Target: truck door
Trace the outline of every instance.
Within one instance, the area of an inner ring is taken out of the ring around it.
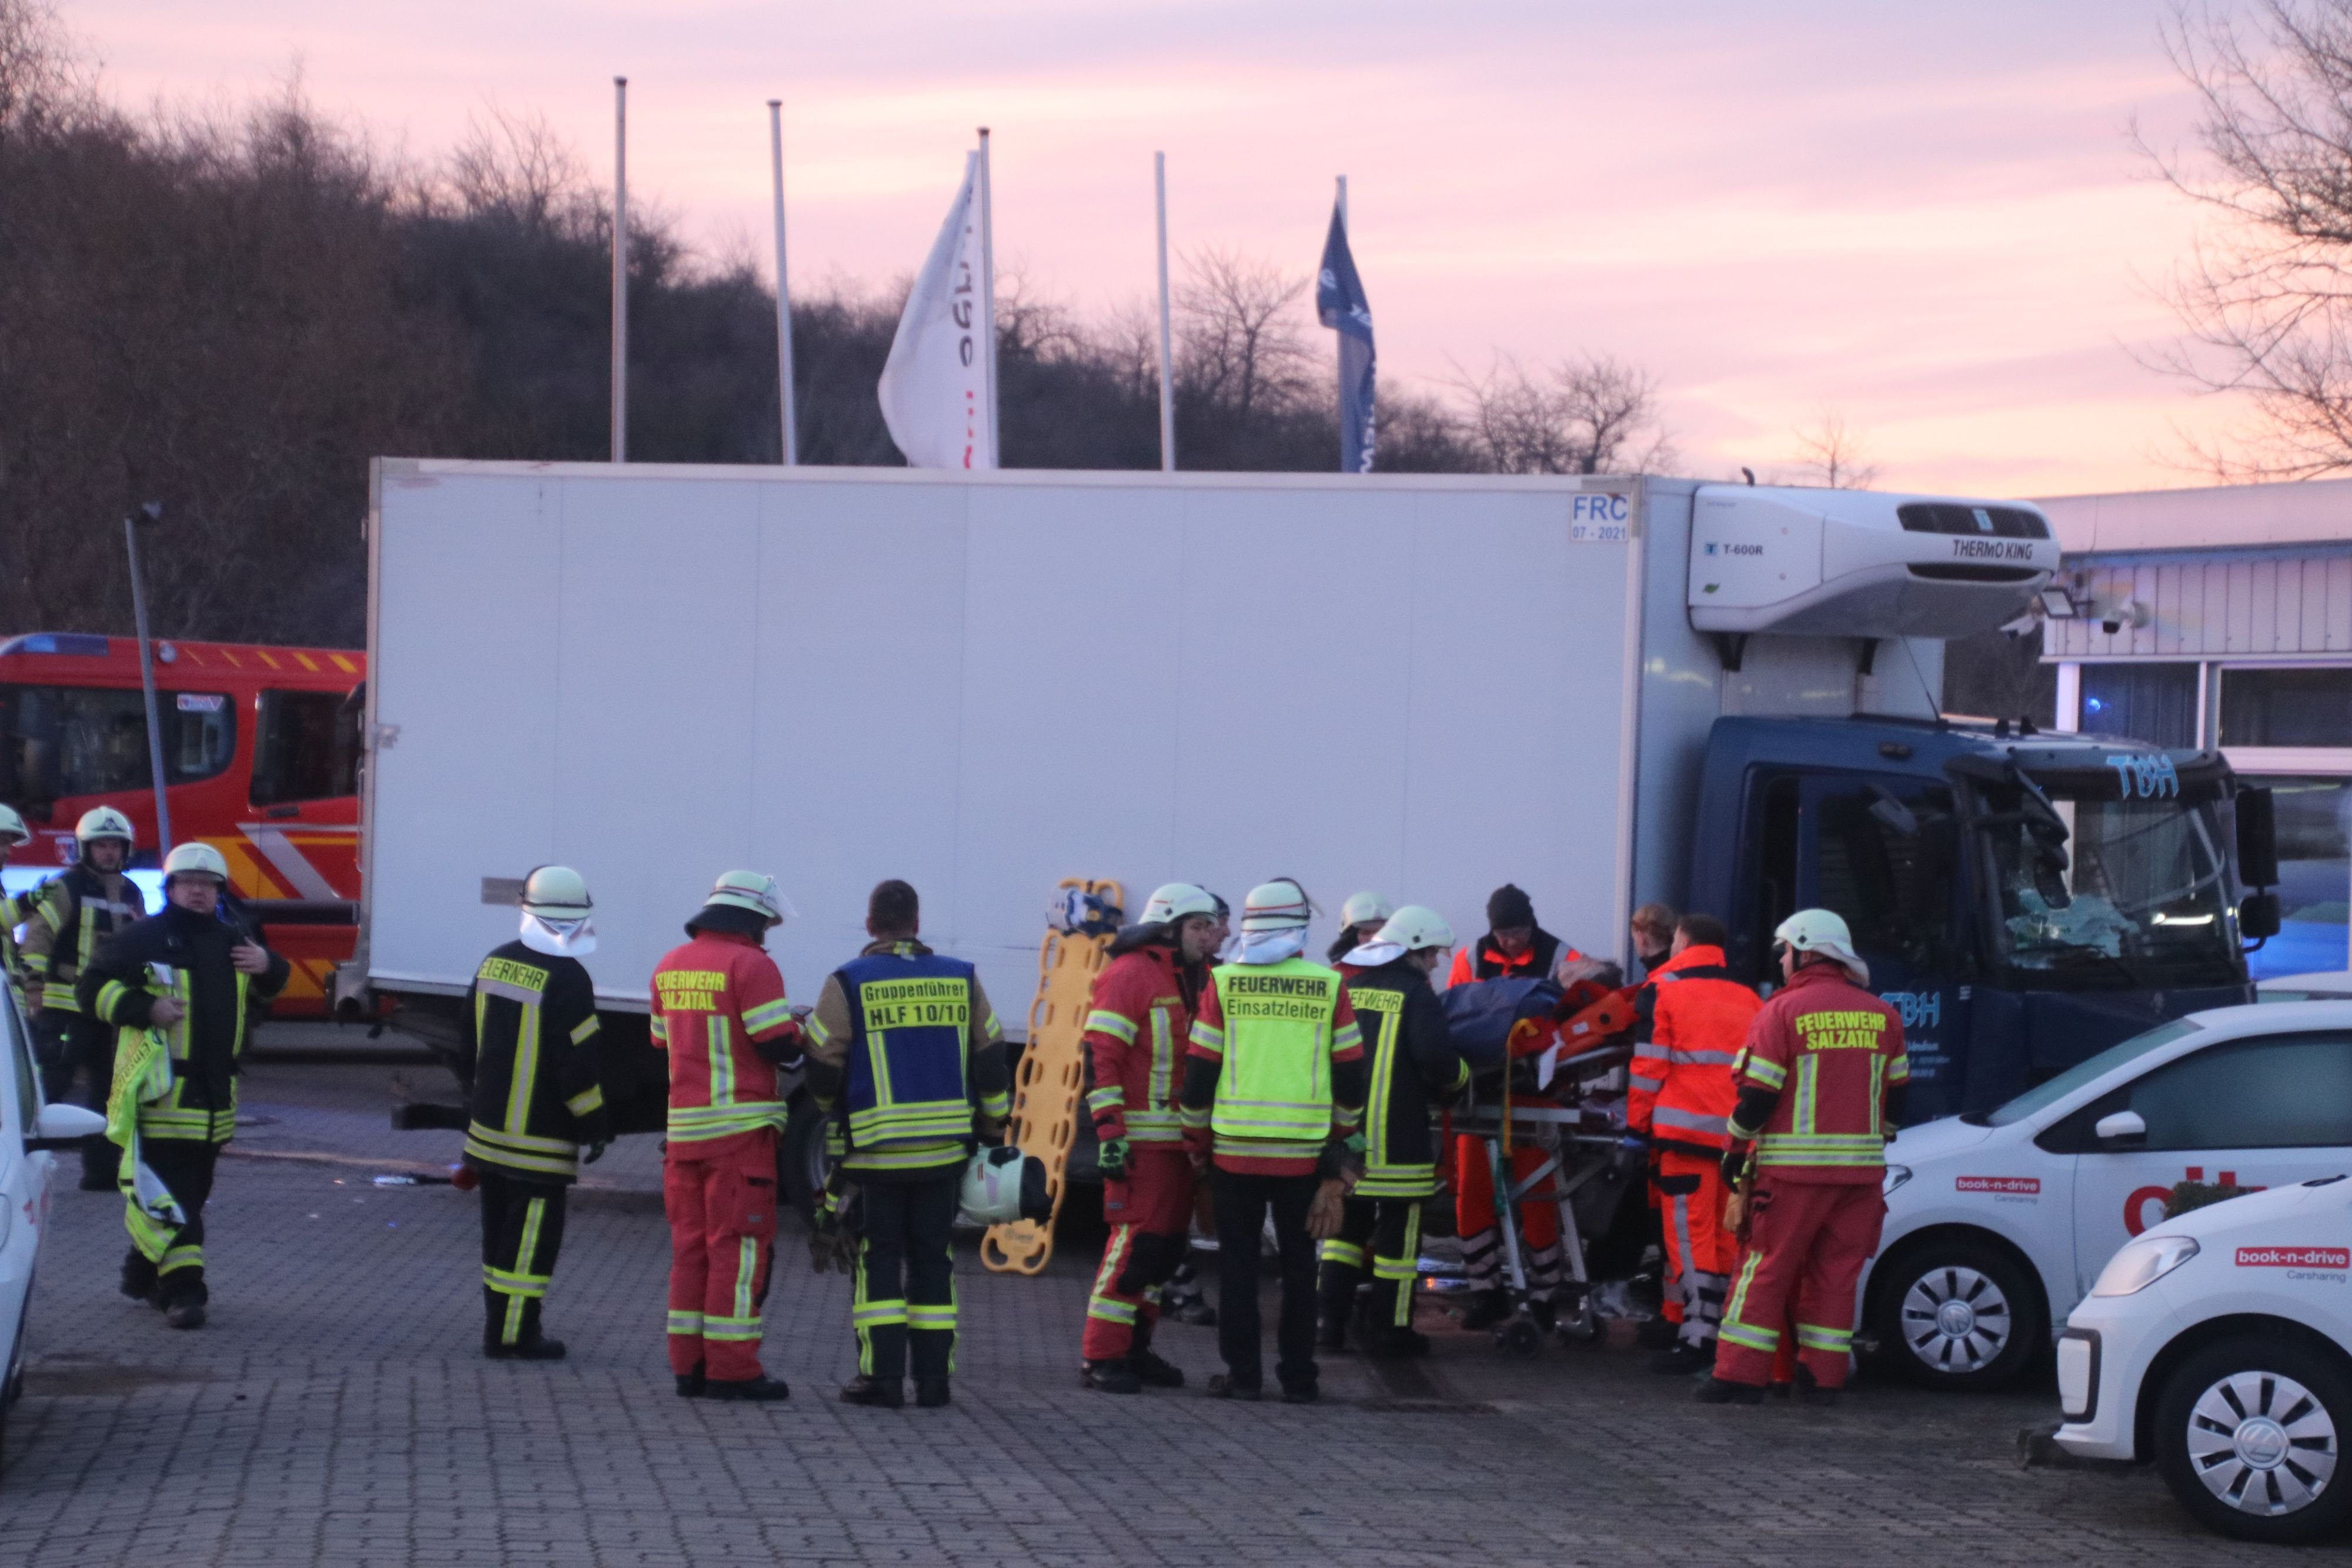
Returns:
[[[2074,1209],[2074,1299],[2079,1301],[2105,1263],[2126,1241],[2164,1218],[2172,1187],[2185,1181],[2262,1189],[2352,1171],[2352,1032],[2331,1030],[2273,1035],[2222,1043],[2161,1065],[2046,1129],[2036,1141],[2049,1153],[2077,1155]],[[2097,1124],[2124,1111],[2137,1115],[2145,1130],[2097,1136]],[[2062,1317],[2072,1303],[2053,1302]]]
[[[1899,775],[1815,774],[1798,780],[1797,907],[1827,907],[1844,918],[1871,972],[1871,988],[1901,1011],[1912,1069],[1912,1084],[1906,1119],[1915,1124],[1956,1109],[1949,1099],[1947,1044],[1967,1039],[1969,999],[1959,874],[1958,821],[1952,790],[1942,782]]]

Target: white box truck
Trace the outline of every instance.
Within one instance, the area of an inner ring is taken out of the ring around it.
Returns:
[[[384,461],[373,476],[362,932],[339,1001],[446,1030],[480,956],[512,935],[517,879],[544,862],[577,866],[593,887],[602,946],[590,962],[619,1049],[642,1039],[649,972],[719,872],[745,865],[777,874],[803,915],[772,944],[796,998],[858,949],[870,885],[902,876],[921,892],[925,938],[974,964],[1015,1032],[1034,982],[1041,908],[1061,877],[1117,877],[1137,900],[1164,880],[1197,881],[1232,898],[1275,874],[1299,878],[1328,911],[1361,887],[1437,907],[1472,941],[1490,889],[1518,883],[1549,928],[1589,952],[1621,953],[1630,910],[1651,899],[1725,917],[1735,967],[1766,980],[1771,926],[1793,907],[1826,904],[1843,914],[1913,1035],[1915,1114],[1983,1107],[2164,1017],[2251,998],[2240,944],[2242,883],[2269,884],[2267,823],[2218,756],[1945,721],[1938,714],[1943,641],[2019,617],[2059,563],[2047,519],[2027,505],[1649,478],[1050,473]],[[659,1062],[646,1050],[640,1103],[623,1124],[659,1126]],[[2260,894],[2242,899],[2248,935],[2269,918]]]

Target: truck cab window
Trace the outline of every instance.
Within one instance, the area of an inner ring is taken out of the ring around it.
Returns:
[[[360,704],[357,692],[266,691],[261,695],[251,796],[252,804],[265,806],[352,796],[358,793]]]
[[[37,802],[150,788],[151,780],[142,692],[124,688],[0,685],[0,799]],[[159,693],[166,783],[192,782],[219,775],[235,757],[236,709],[225,694]]]
[[[1955,888],[1957,822],[1953,792],[1946,786],[1895,777],[1858,782],[1850,778],[1811,780],[1811,849],[1814,887],[1809,901],[1844,917],[1864,958],[1895,959],[1914,968],[1939,972],[1959,964],[1964,946],[1958,940]]]

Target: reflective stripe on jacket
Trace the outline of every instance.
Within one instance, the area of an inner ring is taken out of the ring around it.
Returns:
[[[780,1092],[778,1069],[756,1047],[793,1030],[782,973],[764,949],[751,937],[738,933],[703,930],[663,957],[652,977],[651,1042],[668,1052],[670,1086],[666,1133],[673,1152],[708,1158],[733,1152],[728,1142],[782,1128],[790,1113]]]
[[[1187,1002],[1174,949],[1165,943],[1154,943],[1117,956],[1095,981],[1084,1040],[1095,1083],[1087,1102],[1099,1140],[1124,1138],[1139,1143],[1177,1143],[1182,1139],[1179,1102],[1192,1013]]]
[[[966,1160],[975,1135],[975,1115],[1001,1122],[1010,1112],[1010,1087],[1001,1029],[972,967],[911,940],[877,941],[827,979],[807,1029],[812,1063],[810,1082],[821,1105],[844,1112],[835,1118],[845,1168],[912,1179]]]
[[[1367,1040],[1366,1172],[1351,1192],[1355,1197],[1426,1197],[1439,1191],[1430,1117],[1433,1100],[1452,1098],[1469,1082],[1470,1069],[1453,1044],[1443,1008],[1426,975],[1405,958],[1360,971],[1347,981],[1348,994]]]
[[[463,1153],[469,1162],[526,1179],[563,1182],[576,1177],[579,1144],[603,1141],[611,1135],[598,1062],[598,1021],[591,977],[575,957],[543,955],[515,940],[499,947],[484,958],[470,987],[463,1051],[471,1064],[471,1114]]]
[[[1885,1091],[1909,1079],[1901,1019],[1894,1009],[1851,981],[1836,964],[1816,963],[1803,968],[1759,1009],[1734,1070],[1738,1082],[1774,1092],[1779,1095],[1761,1129],[1731,1125],[1732,1137],[1756,1141],[1759,1166],[1789,1180],[1836,1183],[1876,1182],[1884,1177],[1885,1130]]]
[[[1351,1003],[1335,970],[1297,957],[1271,965],[1229,965],[1213,969],[1191,1033],[1189,1055],[1218,1064],[1205,1093],[1195,1093],[1197,1080],[1188,1073],[1182,1116],[1188,1127],[1212,1130],[1218,1157],[1314,1162],[1337,1127],[1351,1132],[1361,1107],[1335,1104],[1331,1065],[1338,1061],[1361,1061],[1362,1046]]]
[[[78,863],[26,895],[22,957],[27,998],[38,1009],[81,1012],[78,986],[83,968],[92,960],[104,940],[146,915],[143,894],[123,873],[100,872],[86,863]]]
[[[1648,1025],[1637,1040],[1627,1103],[1628,1128],[1650,1134],[1656,1145],[1712,1151],[1729,1147],[1728,1120],[1738,1098],[1732,1066],[1763,1003],[1751,989],[1731,977],[1719,947],[1693,946],[1654,969],[1648,988]]]
[[[161,915],[135,922],[104,940],[77,981],[80,1010],[118,1030],[117,1053],[131,1051],[151,1031],[165,1040],[173,1079],[169,1092],[139,1104],[136,1122],[142,1137],[226,1143],[235,1135],[238,1070],[253,1001],[276,995],[290,971],[285,957],[268,952],[263,974],[252,977],[234,968],[230,954],[236,943],[256,941],[251,931],[169,904]],[[153,1004],[166,995],[177,1002],[183,1016],[168,1027],[152,1023]]]

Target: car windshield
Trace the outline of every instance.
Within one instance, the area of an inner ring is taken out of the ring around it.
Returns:
[[[2242,962],[2229,914],[2227,866],[2210,803],[2180,798],[2104,800],[2095,783],[2074,776],[2030,789],[2017,783],[1981,786],[1979,826],[1990,846],[1998,940],[2008,966],[2095,988],[2137,988],[2240,983]]]
[[[2028,1118],[2115,1069],[2201,1030],[2202,1026],[2189,1019],[2179,1019],[2125,1040],[2066,1070],[2001,1105],[1982,1118],[1979,1124],[2005,1126]]]

